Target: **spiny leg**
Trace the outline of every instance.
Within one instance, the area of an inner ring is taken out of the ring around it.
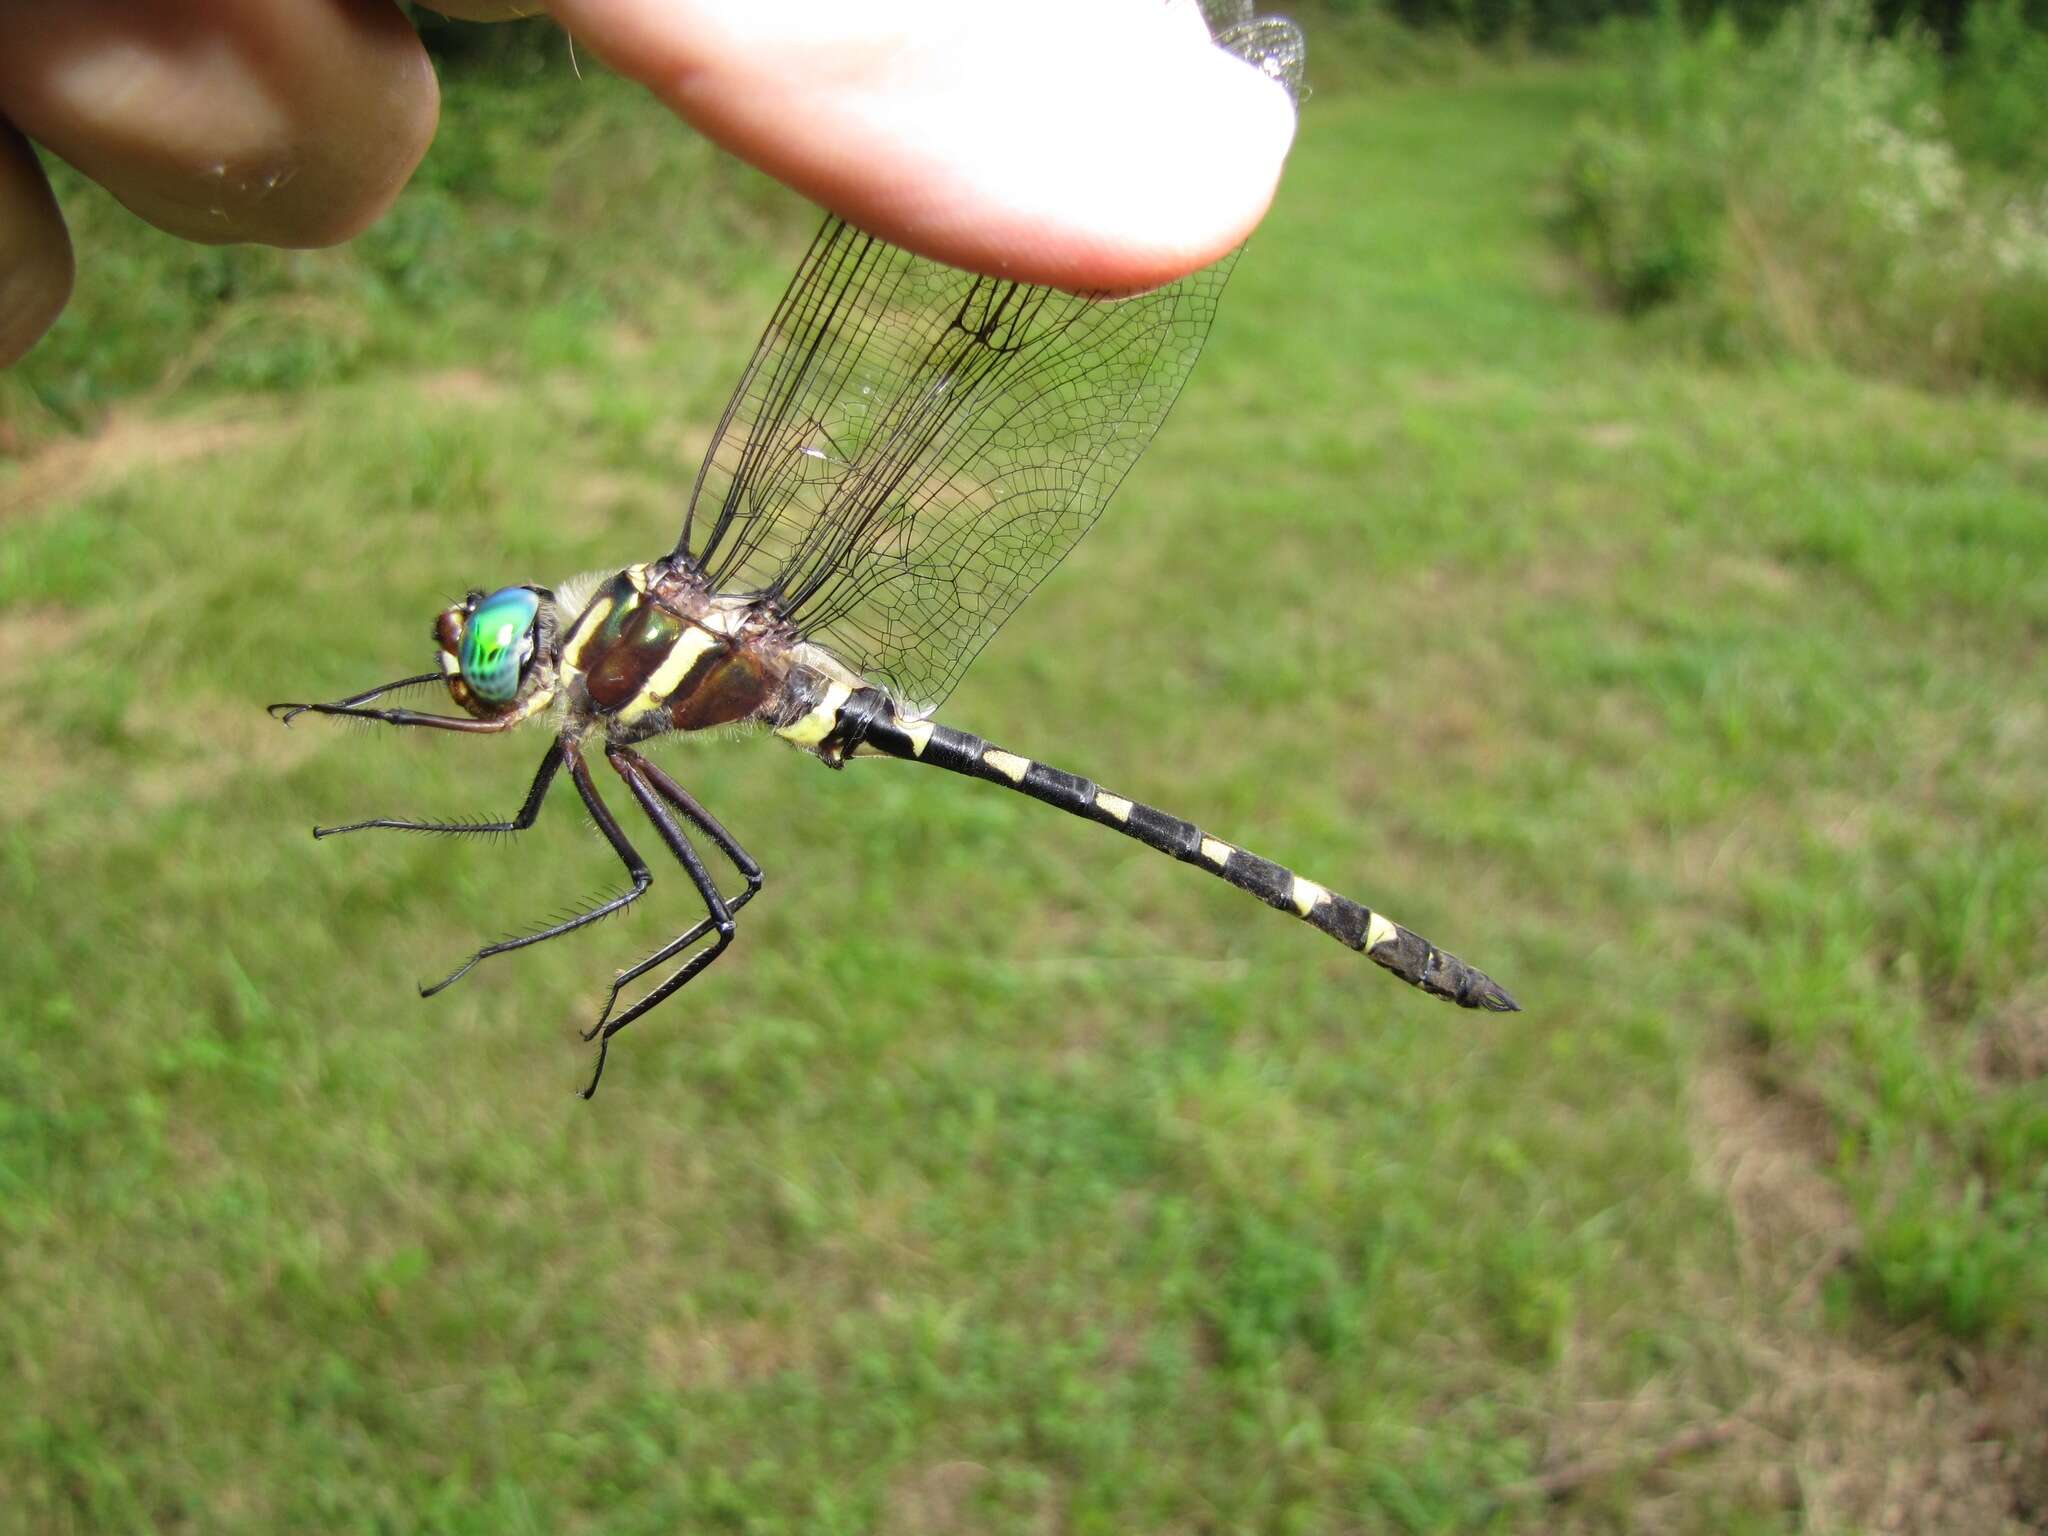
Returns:
[[[764,873],[761,867],[716,818],[679,784],[654,763],[636,753],[621,748],[617,755],[631,762],[639,775],[682,813],[720,849],[747,881],[749,894],[758,891],[763,884]]]
[[[533,825],[546,795],[564,759],[564,744],[557,738],[541,762],[520,810],[514,818],[507,820],[437,823],[385,818],[372,819],[330,828],[314,828],[313,836],[317,839],[368,829],[391,829],[454,835],[521,832]]]
[[[430,997],[450,986],[483,959],[553,939],[598,921],[637,900],[651,884],[651,874],[598,793],[579,749],[565,739],[558,743],[574,783],[595,823],[628,869],[633,888],[588,911],[566,918],[539,931],[483,947],[440,982],[420,989],[422,997]]]
[[[614,756],[629,762],[654,790],[673,805],[721,850],[745,879],[747,888],[727,902],[728,912],[737,913],[763,887],[764,875],[762,868],[703,805],[651,761],[622,748]],[[714,925],[709,917],[640,962],[615,976],[598,1021],[582,1034],[585,1041],[594,1040],[610,1018],[621,990],[643,975],[673,958],[709,933]]]
[[[299,703],[275,703],[267,706],[267,712],[287,726],[300,713],[322,710],[351,709],[383,695],[430,683],[445,683],[446,675],[437,671],[425,673],[379,685],[324,706]]]
[[[647,766],[645,760],[620,748],[607,755],[673,854],[682,863],[704,899],[709,916],[706,923],[701,923],[691,932],[701,934],[709,927],[717,929],[714,944],[694,955],[649,994],[618,1017],[604,1024],[598,1037],[599,1051],[593,1074],[582,1096],[587,1100],[595,1093],[606,1063],[611,1038],[629,1024],[663,1002],[714,961],[730,945],[736,930],[729,905],[724,901],[703,862],[659,796],[640,775]]]
[[[269,713],[287,725],[300,714],[309,712],[346,718],[373,720],[394,725],[431,728],[470,733],[499,733],[518,723],[521,717],[517,712],[492,720],[447,716],[412,710],[381,710],[358,707],[357,701],[423,682],[440,680],[438,673],[425,675],[388,684],[336,703],[277,703],[267,707]]]
[[[707,917],[645,959],[618,974],[610,986],[606,1003],[598,1021],[580,1034],[585,1042],[596,1040],[606,1028],[620,992],[640,977],[670,960],[709,934],[716,925],[714,920]],[[752,896],[754,890],[748,889],[727,903],[728,914],[737,913]],[[622,1022],[629,1022],[644,1012],[645,1008],[636,1008]]]

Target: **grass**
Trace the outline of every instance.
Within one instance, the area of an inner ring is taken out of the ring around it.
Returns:
[[[574,1101],[588,1058],[569,1041],[615,966],[653,946],[684,910],[680,880],[600,933],[492,964],[429,1004],[412,990],[477,941],[613,881],[608,852],[558,804],[514,847],[306,839],[316,819],[511,807],[540,747],[272,725],[263,702],[334,695],[418,665],[432,613],[454,591],[636,559],[664,547],[707,426],[807,221],[594,80],[525,191],[425,184],[452,224],[378,278],[363,254],[316,259],[348,293],[276,333],[327,360],[270,378],[183,366],[250,313],[240,301],[101,370],[91,349],[148,346],[126,324],[86,337],[99,289],[10,396],[21,441],[57,438],[34,398],[89,412],[143,387],[85,450],[56,440],[0,477],[0,927],[1,1531],[1715,1531],[2018,1528],[2048,1505],[2037,1444],[2048,1313],[2043,638],[2048,632],[2048,445],[2037,409],[1990,393],[1934,395],[1817,368],[1733,373],[1669,356],[1582,296],[1549,260],[1536,196],[1589,90],[1582,73],[1530,69],[1314,100],[1282,200],[1236,275],[1209,357],[1113,513],[983,657],[946,717],[1176,810],[1396,915],[1499,976],[1530,1009],[1506,1020],[1456,1015],[1214,883],[986,786],[869,763],[837,776],[767,742],[676,744],[664,757],[770,869],[733,952],[682,1001],[623,1036],[599,1100]],[[532,264],[498,302],[469,221]],[[503,125],[452,90],[458,159]],[[1652,1468],[1674,1435],[1727,1421],[1714,1448]],[[122,277],[188,259],[145,241]],[[1563,1467],[1562,1503],[1527,1491]]]

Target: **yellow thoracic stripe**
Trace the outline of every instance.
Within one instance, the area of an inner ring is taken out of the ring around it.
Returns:
[[[614,600],[608,596],[598,598],[588,609],[563,646],[563,663],[566,670],[579,673],[584,670],[581,664],[583,651],[591,639],[602,627],[614,607]]]
[[[823,742],[837,723],[839,712],[853,692],[843,683],[833,682],[827,688],[819,703],[799,719],[777,730],[777,734],[800,747],[815,747]]]
[[[635,699],[619,714],[620,721],[629,724],[659,708],[665,699],[678,688],[699,660],[720,643],[720,638],[704,628],[691,626],[674,644]]]

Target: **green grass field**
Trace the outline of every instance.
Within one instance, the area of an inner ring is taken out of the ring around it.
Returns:
[[[566,107],[543,152],[458,86],[425,181],[363,250],[317,257],[178,252],[83,199],[81,305],[14,383],[0,512],[0,1532],[704,1532],[2023,1531],[2048,1508],[2048,420],[2037,400],[1932,394],[1828,371],[1712,371],[1603,315],[1544,241],[1544,195],[1587,82],[1560,68],[1317,95],[1279,204],[1237,271],[1209,354],[1105,521],[984,655],[945,718],[1170,809],[1389,912],[1502,979],[1527,1013],[1463,1015],[1213,881],[1014,795],[888,762],[833,773],[769,741],[677,742],[661,757],[769,868],[734,950],[678,1002],[622,1035],[596,1102],[575,1040],[611,974],[693,915],[679,874],[624,920],[482,969],[431,1003],[413,993],[476,943],[613,884],[617,868],[565,791],[516,843],[307,838],[314,821],[513,809],[542,745],[271,723],[263,703],[340,694],[427,665],[433,613],[460,591],[645,559],[668,547],[696,453],[810,220],[603,80],[545,86]]]

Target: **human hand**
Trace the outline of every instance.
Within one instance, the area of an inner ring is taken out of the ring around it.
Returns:
[[[878,236],[953,265],[1087,292],[1150,288],[1208,263],[1239,243],[1266,210],[1293,130],[1293,108],[1281,89],[1211,45],[1193,0],[745,0],[552,0],[547,8],[576,39],[723,146]],[[23,134],[69,161],[149,222],[191,240],[317,247],[350,239],[386,210],[424,154],[438,117],[438,86],[416,34],[389,0],[3,0],[0,6],[0,367],[20,357],[56,317],[71,289],[72,256],[59,211]],[[540,0],[429,0],[446,14],[482,20],[537,12]]]

